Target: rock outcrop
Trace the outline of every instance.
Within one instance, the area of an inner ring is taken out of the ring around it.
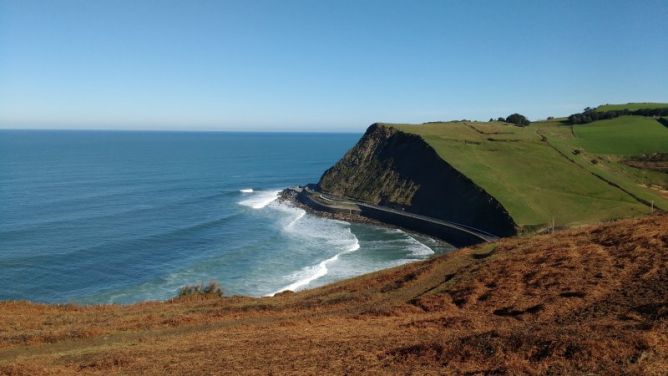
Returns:
[[[408,211],[470,226],[501,236],[516,234],[516,225],[506,210],[497,200],[437,155],[439,154],[419,136],[405,133],[387,125],[372,124],[357,144],[340,160],[323,174],[317,187],[324,192],[341,197],[347,197],[374,204],[398,208]]]

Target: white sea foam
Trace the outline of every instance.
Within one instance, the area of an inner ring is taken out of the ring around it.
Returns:
[[[408,245],[408,249],[413,256],[426,256],[434,254],[434,251],[429,247],[406,233]]]
[[[393,232],[397,233],[401,233],[404,237],[403,242],[407,243],[407,248],[411,255],[419,257],[431,255],[435,253],[432,248],[423,243],[415,238],[404,231],[400,229],[392,229]]]
[[[253,192],[253,195],[249,198],[238,203],[241,205],[250,207],[254,209],[261,209],[265,207],[274,201],[278,198],[279,190],[273,191],[263,191]]]
[[[302,209],[298,209],[299,211],[295,218],[286,226],[286,229],[288,229],[292,227],[302,218],[303,218],[306,213],[306,211]]]
[[[346,274],[345,270],[352,269],[362,273],[367,267],[361,267],[349,265],[350,260],[341,259],[342,256],[360,249],[360,243],[357,237],[352,232],[350,223],[343,221],[327,219],[310,215],[303,209],[287,204],[276,201],[279,191],[257,191],[248,194],[248,198],[238,203],[258,210],[270,206],[271,211],[267,212],[277,214],[277,224],[286,237],[293,239],[293,245],[290,250],[291,257],[312,259],[319,254],[324,253],[324,259],[285,275],[281,278],[286,285],[266,296],[271,296],[287,290],[296,291],[313,286],[315,281],[332,274],[336,278]],[[392,266],[408,262],[417,261],[435,253],[431,248],[410,235],[399,229],[387,229],[388,233],[396,234],[397,238],[385,240],[372,240],[367,242],[373,243],[378,242],[381,247],[399,247],[406,250],[406,258],[387,264]]]
[[[286,205],[279,204],[271,207],[289,213],[288,220],[284,220],[282,228],[287,236],[297,238],[301,244],[310,244],[316,248],[326,250],[338,250],[336,254],[314,265],[307,266],[296,272],[287,276],[286,280],[292,280],[293,282],[269,295],[270,296],[288,290],[296,291],[306,287],[312,282],[327,275],[329,271],[328,267],[337,261],[342,255],[356,251],[360,248],[359,240],[350,230],[350,223],[321,218],[309,215],[302,209]]]
[[[315,265],[304,268],[293,275],[298,278],[296,281],[288,285],[269,295],[272,296],[278,293],[289,290],[294,291],[300,290],[312,282],[326,275],[329,271],[327,266],[338,260],[341,255],[353,252],[360,248],[359,243],[355,237],[355,242],[352,244],[345,250]]]
[[[252,193],[255,191],[251,188],[243,188],[245,189],[240,189],[240,192],[243,193]]]

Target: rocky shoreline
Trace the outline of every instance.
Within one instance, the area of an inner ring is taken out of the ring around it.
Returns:
[[[344,221],[352,223],[368,224],[391,229],[398,229],[409,234],[416,234],[415,231],[398,226],[390,224],[370,218],[354,213],[330,212],[317,210],[301,202],[297,198],[297,191],[291,188],[287,188],[279,193],[278,201],[304,210],[309,214],[324,218]],[[441,246],[446,245],[452,247],[452,245],[436,237],[427,234],[419,233],[420,236],[428,237]]]
[[[398,228],[398,227],[354,213],[349,213],[329,212],[318,210],[304,204],[297,199],[297,192],[291,188],[287,188],[280,192],[278,200],[283,203],[288,203],[293,206],[298,207],[313,215],[325,218],[365,224],[372,224],[385,227],[394,228]]]

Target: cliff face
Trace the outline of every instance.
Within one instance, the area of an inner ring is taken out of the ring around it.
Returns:
[[[408,211],[479,228],[500,236],[513,235],[516,231],[515,223],[498,201],[439,157],[435,151],[419,136],[405,133],[388,126],[373,124],[355,146],[340,160],[323,174],[318,184],[319,190],[338,196],[344,196],[374,204],[404,209]]]

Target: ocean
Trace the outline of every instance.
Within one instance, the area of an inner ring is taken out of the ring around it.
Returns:
[[[429,238],[395,229],[319,218],[275,199],[282,188],[314,182],[358,140],[360,134],[76,131],[22,131],[0,130],[0,300],[30,300],[35,302],[97,304],[169,299],[184,285],[217,280],[227,295],[267,296],[286,289],[295,290],[311,288],[361,274],[422,259],[450,250],[449,246]]]

